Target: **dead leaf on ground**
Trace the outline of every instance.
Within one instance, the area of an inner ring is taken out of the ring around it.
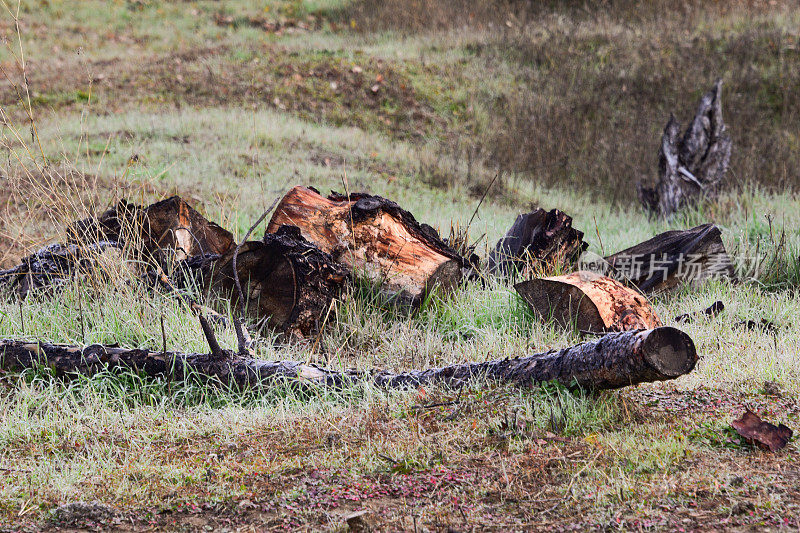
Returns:
[[[767,448],[774,452],[784,448],[792,437],[793,431],[783,424],[776,426],[770,423],[764,421],[756,414],[748,409],[745,412],[739,419],[733,421],[731,425],[741,436],[763,448]]]

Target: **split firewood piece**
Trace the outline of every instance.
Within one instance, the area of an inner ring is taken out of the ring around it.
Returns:
[[[711,224],[705,224],[688,230],[677,230],[665,232],[650,239],[606,258],[614,278],[628,281],[644,292],[657,292],[673,288],[680,283],[698,284],[713,277],[735,277],[734,267],[722,241],[719,228]]]
[[[111,240],[142,248],[147,253],[161,258],[166,251],[168,256],[178,261],[191,257],[209,254],[225,254],[235,245],[232,234],[215,223],[207,220],[184,200],[177,195],[145,207],[129,203],[124,199],[98,217],[81,220],[73,224],[69,230],[69,242],[95,242],[99,240]]]
[[[112,278],[119,274],[123,267],[119,244],[113,241],[101,241],[96,243],[81,246],[74,244],[52,244],[24,258],[20,264],[8,270],[0,271],[0,285],[16,293],[20,298],[25,299],[32,290],[57,290],[78,274],[90,274],[99,278],[105,277]]]
[[[571,274],[531,280],[516,284],[515,289],[539,316],[546,320],[553,320],[564,327],[575,327],[582,332],[599,332],[622,331],[657,328],[662,324],[647,299],[637,292],[610,278],[588,271],[580,271]]]
[[[777,426],[768,422],[764,421],[755,413],[746,408],[745,412],[740,418],[733,421],[731,425],[741,436],[750,442],[774,452],[784,448],[788,443],[793,435],[793,431],[782,423]]]
[[[236,267],[246,301],[245,306],[246,312],[259,326],[265,323],[289,336],[303,338],[316,334],[325,318],[329,314],[333,299],[339,296],[348,274],[347,269],[302,237],[298,228],[285,225],[275,233],[266,234],[262,242],[251,241],[243,243],[239,250]],[[233,271],[234,248],[215,261],[201,262],[203,287],[229,300],[235,309],[240,304]]]
[[[556,209],[549,211],[540,208],[533,212],[519,215],[504,237],[499,241],[489,255],[489,272],[505,276],[532,260],[551,266],[562,267],[572,265],[589,245],[583,241],[583,232],[572,228],[572,217]]]
[[[646,187],[640,181],[637,185],[640,200],[646,208],[665,217],[670,217],[681,208],[694,202],[703,197],[714,197],[721,188],[730,160],[732,144],[722,117],[721,96],[721,80],[717,80],[712,89],[703,96],[700,102],[694,119],[682,136],[680,136],[680,126],[674,116],[670,117],[663,134],[659,157],[659,180],[655,187]]]
[[[190,374],[204,376],[230,386],[263,390],[292,381],[334,387],[346,386],[362,381],[389,388],[407,388],[427,384],[440,383],[457,386],[475,378],[490,379],[522,386],[543,382],[556,381],[566,386],[590,389],[614,389],[645,382],[670,380],[691,372],[698,359],[694,344],[689,336],[675,328],[662,327],[652,330],[611,333],[593,341],[562,349],[510,359],[456,364],[446,367],[395,373],[383,371],[337,371],[295,361],[263,361],[222,349],[221,354],[187,354],[122,348],[117,346],[92,345],[87,347],[60,345],[8,339],[0,340],[0,368],[16,371],[44,364],[60,376],[75,374],[92,374],[108,367],[128,368],[147,375],[180,380]]]
[[[347,196],[334,193],[325,198],[312,188],[297,186],[288,192],[277,206],[267,229],[267,234],[274,233],[283,225],[299,227],[303,236],[337,261],[356,271],[364,273],[368,279],[381,284],[384,290],[404,303],[418,304],[433,287],[439,286],[450,290],[462,280],[462,268],[466,267],[464,259],[443,241],[432,227],[417,222],[413,216],[393,202],[383,198],[366,194],[351,194]]]

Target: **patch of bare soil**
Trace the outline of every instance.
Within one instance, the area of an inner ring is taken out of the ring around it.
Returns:
[[[97,113],[116,113],[125,109],[157,106],[162,111],[164,106],[244,106],[271,107],[292,112],[310,120],[326,120],[336,125],[348,125],[387,132],[402,137],[418,137],[443,126],[443,119],[435,114],[432,105],[419,95],[401,65],[390,64],[378,59],[366,57],[358,64],[327,53],[294,53],[281,48],[267,45],[246,50],[231,50],[226,47],[195,49],[179,53],[126,60],[119,58],[79,64],[74,60],[30,61],[26,67],[33,108],[59,110],[89,106]],[[17,86],[6,80],[0,83],[0,102],[7,107],[16,108],[17,118],[23,119],[25,101],[19,101],[24,92],[21,73],[17,73]]]

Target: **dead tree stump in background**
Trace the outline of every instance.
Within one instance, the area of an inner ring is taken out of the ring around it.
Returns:
[[[565,267],[575,262],[588,245],[583,240],[583,232],[577,230],[572,227],[572,218],[564,213],[556,209],[549,211],[540,208],[533,212],[519,215],[505,235],[489,253],[488,266],[489,273],[505,276],[512,274],[514,270],[526,265],[530,261],[536,261],[551,266]]]
[[[553,320],[564,327],[577,327],[578,331],[593,332],[623,331],[655,328],[663,325],[647,299],[637,292],[612,279],[592,272],[580,271],[571,274],[531,280],[516,284],[515,289],[539,316],[544,320]]]
[[[721,78],[702,98],[692,122],[681,137],[679,124],[672,115],[664,130],[659,156],[659,180],[655,187],[647,187],[641,182],[636,185],[641,202],[648,210],[668,218],[684,206],[692,204],[704,197],[713,197],[719,192],[729,165],[732,144],[722,117],[721,94]]]
[[[383,290],[402,302],[417,305],[433,287],[440,286],[448,290],[456,286],[462,278],[462,268],[466,267],[464,259],[442,240],[433,228],[417,222],[412,214],[402,209],[395,203],[381,197],[358,193],[347,196],[334,193],[325,198],[312,188],[297,186],[290,190],[277,206],[266,232],[275,234],[281,226],[297,226],[302,236],[337,261],[358,272],[363,272],[369,280],[381,284]]]

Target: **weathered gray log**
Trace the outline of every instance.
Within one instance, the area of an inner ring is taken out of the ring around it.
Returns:
[[[519,215],[505,235],[490,252],[488,262],[488,271],[493,274],[508,276],[515,270],[532,261],[554,266],[565,267],[575,262],[588,245],[582,240],[584,233],[572,227],[572,218],[564,213],[556,209],[549,211],[540,208],[533,212]]]
[[[681,137],[679,124],[672,114],[664,130],[659,156],[659,180],[654,187],[648,187],[640,182],[637,187],[640,200],[647,209],[664,217],[670,217],[684,206],[689,205],[704,197],[714,197],[719,192],[729,165],[732,144],[722,117],[721,96],[721,78],[701,99],[693,121]]]
[[[230,386],[261,389],[288,381],[294,381],[340,388],[363,380],[381,387],[398,388],[413,387],[423,384],[442,383],[454,386],[476,378],[484,378],[525,386],[541,382],[556,381],[566,386],[590,389],[613,389],[640,383],[674,379],[691,371],[698,359],[694,344],[689,336],[675,328],[661,327],[650,330],[610,333],[599,339],[571,347],[517,358],[458,364],[437,368],[396,373],[385,371],[337,371],[295,361],[265,361],[223,350],[221,357],[208,354],[187,354],[95,345],[80,347],[8,339],[0,340],[0,368],[16,371],[41,365],[49,366],[59,377],[74,374],[92,374],[109,367],[133,369],[148,375],[180,380],[189,373],[210,378]]]
[[[697,284],[713,277],[735,277],[735,269],[722,241],[720,229],[712,224],[705,224],[691,229],[669,231],[658,235],[644,242],[605,258],[609,265],[611,277],[630,282],[643,292],[656,292],[670,289],[681,283]]]

